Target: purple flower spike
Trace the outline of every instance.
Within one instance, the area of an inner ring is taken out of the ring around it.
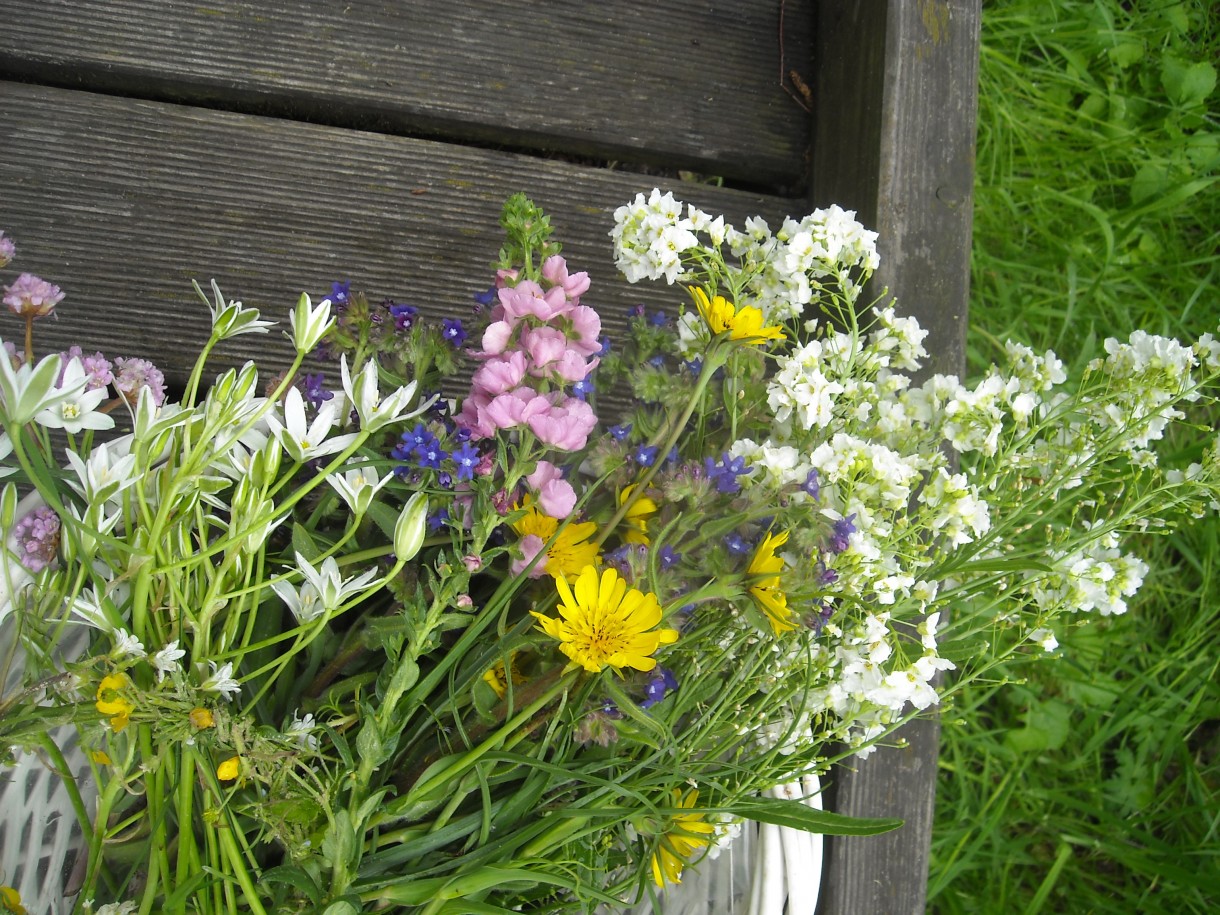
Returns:
[[[818,500],[820,493],[820,484],[818,474],[816,469],[811,469],[801,487],[802,490],[814,500]]]

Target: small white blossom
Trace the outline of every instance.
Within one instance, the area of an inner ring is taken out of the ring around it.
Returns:
[[[239,683],[233,676],[233,662],[227,662],[218,668],[215,661],[209,661],[213,671],[200,687],[204,692],[213,692],[219,694],[226,700],[239,693],[241,688]]]
[[[111,655],[116,658],[131,657],[144,657],[146,653],[142,642],[131,633],[123,628],[119,628],[113,634],[115,646]]]
[[[174,640],[150,657],[150,662],[157,672],[158,683],[164,679],[165,675],[177,673],[181,668],[180,660],[185,656],[186,652],[179,648],[179,640]]]

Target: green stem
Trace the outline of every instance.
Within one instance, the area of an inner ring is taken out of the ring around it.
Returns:
[[[630,497],[623,502],[607,524],[603,528],[595,542],[597,546],[601,546],[627,514],[631,507],[644,493],[648,485],[661,468],[664,458],[674,446],[701,400],[714,373],[723,366],[732,350],[732,345],[726,344],[719,346],[710,346],[694,390],[681,416],[671,424],[657,458],[640,479]]]

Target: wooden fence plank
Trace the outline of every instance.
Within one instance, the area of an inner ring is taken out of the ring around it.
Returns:
[[[386,297],[419,305],[431,317],[468,315],[474,294],[487,288],[493,278],[488,268],[502,240],[497,216],[507,194],[521,189],[548,210],[573,269],[588,269],[594,285],[585,300],[601,310],[610,336],[622,331],[628,307],[641,300],[674,313],[685,293],[657,284],[630,286],[616,274],[609,236],[615,208],[655,186],[652,177],[461,146],[19,84],[0,83],[0,119],[5,125],[5,153],[0,158],[0,224],[19,244],[20,267],[61,285],[67,292],[57,320],[39,322],[43,348],[80,343],[117,355],[146,355],[182,377],[208,334],[209,314],[189,286],[215,278],[228,295],[259,307],[271,318],[283,321],[301,291],[326,295],[333,280],[350,279],[374,301]],[[801,215],[806,203],[690,183],[674,183],[676,195],[740,223],[757,212],[777,224],[786,215]],[[274,334],[246,336],[225,343],[218,366],[254,359],[278,371],[291,358],[287,342]]]
[[[874,296],[886,287],[899,298],[900,312],[917,315],[929,332],[930,371],[958,373],[963,369],[969,275],[980,0],[865,0],[850,4],[823,4],[817,13],[815,53],[819,88],[814,146],[813,201],[833,201],[857,209],[862,220],[880,232],[878,246],[882,264],[871,286]],[[852,772],[838,774],[832,809],[850,815],[903,817],[904,828],[876,838],[834,838],[828,842],[826,894],[819,912],[826,915],[922,913],[925,908],[928,856],[934,810],[939,728],[935,718],[908,723],[897,735],[908,743],[901,748],[883,747]],[[826,92],[855,85],[851,92]]]
[[[490,0],[467,5],[446,0],[315,2],[308,0],[113,0],[100,4],[73,0],[0,0],[0,77],[418,136],[445,137],[503,148],[549,150],[681,168],[722,176],[753,186],[805,187],[809,117],[780,85],[780,70],[808,68],[813,0],[785,0],[784,61],[780,59],[780,3],[775,0],[667,0],[661,3],[605,3]]]

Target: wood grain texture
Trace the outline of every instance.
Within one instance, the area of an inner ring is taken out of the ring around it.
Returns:
[[[291,0],[93,0],[0,0],[0,77],[409,135],[447,138],[505,148],[544,150],[676,167],[723,176],[747,185],[804,188],[810,117],[780,86],[780,72],[808,66],[813,0],[785,0],[784,61],[780,60],[780,6],[777,0],[671,0],[643,3],[536,2],[532,0],[415,0],[394,2]]]
[[[927,371],[960,373],[963,367],[968,298],[980,0],[864,0],[857,4],[824,4],[818,9],[816,49],[819,85],[813,179],[813,202],[832,201],[857,209],[863,221],[878,230],[881,267],[871,285],[874,296],[885,288],[898,297],[900,312],[916,315],[930,333],[925,345],[932,355]],[[854,771],[838,777],[832,808],[849,815],[902,817],[905,827],[887,835],[865,838],[832,838],[828,843],[826,894],[819,912],[837,915],[922,913],[925,907],[928,855],[934,809],[939,726],[935,719],[910,722],[899,733],[906,747],[880,749]],[[835,87],[850,87],[853,72],[856,86],[845,94],[831,95]]]
[[[19,246],[17,267],[58,283],[68,293],[55,319],[38,322],[41,350],[77,343],[114,355],[146,355],[181,379],[208,334],[210,316],[189,285],[216,279],[225,294],[261,308],[267,318],[284,321],[300,293],[328,295],[333,280],[349,279],[373,300],[388,298],[417,305],[432,318],[469,315],[473,295],[491,284],[490,264],[503,240],[497,217],[507,195],[524,190],[549,212],[572,269],[587,269],[594,283],[585,301],[601,310],[610,336],[622,333],[628,308],[637,301],[674,313],[686,294],[663,283],[630,286],[617,275],[609,236],[615,208],[655,185],[653,177],[467,147],[22,84],[0,83],[0,120],[5,124],[4,155],[0,156],[0,223]],[[757,212],[775,224],[786,215],[801,216],[806,202],[674,181],[675,195],[739,223]],[[275,332],[229,340],[218,353],[218,367],[253,358],[278,371],[291,359],[287,341]],[[18,336],[18,323],[0,324],[0,335]]]

